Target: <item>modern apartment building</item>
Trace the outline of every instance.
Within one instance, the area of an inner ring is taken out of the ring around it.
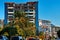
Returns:
[[[7,24],[8,23],[14,19],[14,12],[17,10],[21,10],[25,12],[27,17],[29,17],[29,22],[35,23],[37,27],[39,26],[38,23],[38,2],[29,2],[17,4],[17,3],[10,2],[6,2],[5,5],[5,15],[4,24]]]

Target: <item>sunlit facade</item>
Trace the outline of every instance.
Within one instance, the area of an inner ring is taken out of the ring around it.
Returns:
[[[38,1],[34,2],[29,2],[17,4],[17,3],[10,2],[6,2],[5,5],[5,13],[4,24],[8,24],[10,22],[14,19],[14,12],[17,10],[25,11],[23,12],[27,14],[25,15],[29,18],[29,22],[31,22],[35,24],[37,29],[38,29],[39,26],[38,21]]]

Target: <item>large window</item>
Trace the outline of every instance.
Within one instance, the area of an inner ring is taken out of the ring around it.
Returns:
[[[32,11],[34,10],[29,10]]]
[[[33,13],[29,13],[29,15],[33,15]]]
[[[8,7],[13,7],[13,4],[7,4]]]
[[[13,13],[8,13],[8,15],[13,15]]]
[[[28,7],[32,9],[34,7]]]
[[[26,8],[27,10],[27,7],[23,7]]]
[[[28,16],[28,18],[33,18],[33,16]]]
[[[27,15],[33,15],[33,13],[24,13]]]
[[[34,20],[30,20],[28,21],[32,21]]]
[[[13,12],[13,9],[8,9],[8,12]]]
[[[13,16],[8,16],[8,18],[13,18]]]
[[[24,10],[26,12],[29,10]]]

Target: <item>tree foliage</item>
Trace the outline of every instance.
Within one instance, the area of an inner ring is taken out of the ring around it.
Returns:
[[[39,36],[42,40],[43,39],[45,38],[44,34],[45,33],[41,31],[39,34]]]
[[[9,36],[17,34],[17,29],[14,27],[6,27],[1,31],[1,35],[6,34],[4,33],[8,33]]]
[[[14,16],[14,20],[6,25],[5,27],[1,32],[2,35],[6,35],[11,36],[15,35],[28,36],[33,35],[31,36],[35,35],[36,29],[35,31],[36,27],[35,29],[35,24],[29,22],[29,18],[27,18],[24,12],[20,11],[15,11]]]
[[[35,35],[36,30],[35,30],[36,28],[35,28],[35,24],[29,22],[29,18],[28,17],[27,18],[24,12],[18,11],[15,12],[15,20],[14,23],[15,23],[15,25],[18,25],[24,31],[25,35],[29,35],[29,36],[33,34]],[[18,15],[18,14],[20,14]],[[20,16],[19,16],[20,15]]]

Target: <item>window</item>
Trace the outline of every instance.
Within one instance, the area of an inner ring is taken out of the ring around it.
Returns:
[[[13,15],[13,13],[8,13],[8,15]]]
[[[7,4],[8,7],[13,7],[13,4]]]
[[[27,4],[24,4],[25,7]]]
[[[33,13],[29,13],[29,15],[33,15]]]
[[[25,12],[29,10],[24,10]]]
[[[13,9],[8,9],[8,12],[13,12]]]
[[[9,16],[8,18],[13,18],[13,16]]]
[[[32,11],[34,10],[29,10]]]
[[[23,7],[26,8],[28,7]]]
[[[28,18],[33,18],[33,16],[28,16]]]
[[[28,8],[32,8],[34,7],[30,7]]]
[[[28,21],[32,21],[34,20],[30,20]]]
[[[28,6],[33,6],[33,4],[28,4]]]

